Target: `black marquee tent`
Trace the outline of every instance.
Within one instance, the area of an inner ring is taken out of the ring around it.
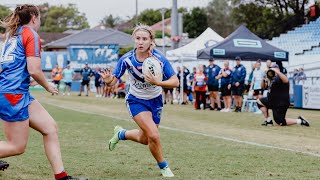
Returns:
[[[233,59],[238,56],[240,56],[242,60],[256,61],[258,59],[265,60],[269,59],[273,61],[288,61],[288,52],[280,49],[269,44],[257,36],[249,30],[244,26],[242,25],[235,31],[231,34],[223,41],[217,44],[207,48],[200,50],[198,50],[197,55],[197,59],[208,59],[212,58],[223,59]]]

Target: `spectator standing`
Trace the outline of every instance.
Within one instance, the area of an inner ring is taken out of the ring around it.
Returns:
[[[235,103],[235,112],[241,112],[242,102],[242,97],[244,90],[244,83],[246,75],[246,71],[245,67],[241,64],[241,59],[238,55],[235,59],[236,61],[236,66],[233,68],[232,73],[232,95],[234,95]]]
[[[81,96],[82,90],[85,85],[87,87],[86,92],[86,96],[90,95],[89,94],[90,86],[90,79],[93,73],[91,69],[88,65],[88,63],[85,63],[85,67],[84,68],[80,70],[80,75],[82,76],[82,80],[80,88],[80,92],[78,96]]]
[[[252,90],[254,91],[253,94],[257,99],[262,97],[263,95],[263,90],[262,85],[264,77],[265,74],[263,70],[261,70],[261,59],[257,60],[255,67],[256,65],[256,67],[253,73],[253,76],[250,88],[250,92]]]
[[[231,112],[231,105],[232,101],[231,92],[231,75],[232,71],[229,67],[229,62],[230,61],[226,60],[224,62],[224,68],[221,69],[218,77],[221,78],[221,89],[220,87],[222,97],[224,102],[224,109],[221,110],[221,112]]]
[[[96,97],[102,97],[101,82],[102,82],[101,75],[100,77],[101,70],[99,66],[97,66],[95,71],[94,73],[95,81],[96,93]]]
[[[199,70],[194,77],[193,88],[192,86],[192,91],[195,91],[196,95],[196,100],[194,105],[196,110],[198,110],[200,109],[200,105],[203,104],[203,110],[205,110],[206,106],[206,94],[207,88],[206,84],[207,78],[204,73],[202,64],[198,68]]]
[[[71,91],[72,81],[74,77],[74,73],[75,74],[73,69],[70,68],[70,65],[66,65],[68,66],[63,70],[62,74],[65,85],[63,95],[64,97],[67,88],[68,88],[68,92],[67,95],[70,96]]]
[[[211,105],[210,110],[215,110],[215,104],[214,100],[216,100],[217,104],[218,107],[216,108],[219,112],[221,109],[221,104],[219,94],[219,78],[218,76],[221,69],[219,66],[214,64],[214,59],[210,59],[209,61],[209,65],[206,69],[206,73],[208,78],[207,83],[209,93],[210,103]]]
[[[54,69],[53,68],[51,75],[52,73],[52,82],[56,85],[58,92],[60,87],[60,82],[62,78],[62,71],[59,67],[57,63]],[[51,94],[54,95],[54,93]]]

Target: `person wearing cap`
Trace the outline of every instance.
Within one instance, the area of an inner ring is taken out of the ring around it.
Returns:
[[[286,75],[281,72],[277,64],[273,64],[269,71],[274,71],[269,74],[274,74],[274,77],[268,77],[270,81],[269,91],[267,97],[264,97],[257,100],[257,104],[259,108],[263,113],[265,120],[262,124],[264,126],[272,126],[273,122],[269,114],[268,109],[272,109],[273,117],[274,120],[278,125],[283,126],[298,124],[305,126],[309,126],[309,122],[302,116],[300,116],[296,119],[286,118],[286,113],[288,108],[290,104],[289,87],[289,81]]]
[[[231,83],[232,87],[232,95],[234,95],[235,103],[235,112],[241,112],[242,102],[242,97],[244,90],[245,86],[244,82],[245,82],[246,73],[246,69],[245,68],[241,63],[241,59],[238,55],[235,59],[236,61],[236,66],[233,68],[232,73]]]
[[[209,59],[209,66],[205,69],[208,78],[207,83],[209,93],[211,108],[210,106],[210,110],[214,110],[215,108],[215,104],[214,100],[216,100],[217,104],[218,107],[216,108],[219,112],[221,109],[221,104],[219,94],[219,78],[218,76],[221,69],[219,66],[214,64],[214,59]]]
[[[93,74],[93,72],[89,66],[88,67],[88,63],[85,63],[85,67],[84,68],[80,70],[80,75],[82,76],[82,80],[80,88],[80,94],[79,92],[78,96],[81,96],[83,86],[87,86],[86,92],[86,96],[90,95],[89,94],[90,84],[90,79]]]
[[[73,69],[70,68],[70,64],[68,64],[66,68],[65,68],[62,73],[64,84],[65,82],[64,92],[63,90],[63,95],[64,97],[67,88],[68,86],[68,91],[67,95],[70,96],[72,81],[74,77],[75,74]]]

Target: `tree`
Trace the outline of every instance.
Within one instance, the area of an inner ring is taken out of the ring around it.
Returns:
[[[231,33],[235,30],[236,26],[232,20],[231,16],[232,6],[235,1],[225,0],[211,0],[213,1],[209,2],[207,8],[206,6],[207,11],[208,21],[208,25],[220,35],[225,37]]]
[[[10,9],[8,7],[1,5],[0,6],[0,20],[2,20],[6,17],[11,13]],[[5,31],[5,29],[4,28],[0,27],[0,33],[4,33]]]
[[[189,35],[189,37],[193,38],[198,36],[208,27],[207,20],[207,15],[205,9],[197,7],[191,10],[191,12],[184,14],[183,19],[183,23],[184,31],[188,33]]]
[[[100,23],[106,27],[109,28],[113,28],[121,22],[121,18],[117,16],[118,17],[112,17],[114,16],[110,14],[110,15],[105,16],[101,21]]]
[[[90,28],[84,13],[80,13],[75,5],[69,3],[67,7],[61,5],[59,6],[51,6],[49,9],[47,16],[45,20],[44,25],[41,30],[43,31],[50,32],[62,32],[68,30],[68,29],[79,30],[86,28]]]
[[[138,18],[138,22],[144,24],[151,26],[152,25],[162,20],[162,16],[160,10],[161,9],[155,10],[151,9],[147,9],[145,10],[139,14]],[[165,14],[165,18],[169,18],[171,13],[170,10],[171,9],[167,9]]]

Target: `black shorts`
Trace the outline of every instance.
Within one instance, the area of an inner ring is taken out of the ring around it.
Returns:
[[[168,88],[163,88],[163,89],[166,95],[169,91],[172,95],[173,91],[173,88],[167,89]]]
[[[72,82],[65,82],[66,87],[67,86],[70,86],[71,88]]]
[[[273,118],[274,120],[278,125],[285,126],[287,125],[285,117],[286,117],[286,113],[288,108],[290,107],[288,106],[271,106],[267,97],[264,97],[259,99],[262,104],[269,109],[272,109],[273,114]]]
[[[56,85],[60,85],[60,81],[57,80],[53,80],[53,83]]]
[[[254,89],[254,94],[255,96],[259,95],[263,95],[263,91],[265,90],[261,89],[256,89],[255,91]]]
[[[81,85],[84,86],[84,85],[89,86],[90,80],[82,80]]]
[[[232,88],[232,95],[241,96],[242,96],[244,92],[244,87],[245,89],[244,84],[240,84],[240,85],[236,87],[237,86],[232,86],[231,90]]]
[[[208,91],[219,91],[219,86],[217,85],[208,85]]]
[[[228,89],[228,85],[222,85],[221,88],[221,93],[222,97],[226,96],[230,96],[231,94],[231,89],[232,88]]]
[[[101,82],[95,82],[95,87],[101,87]]]
[[[183,85],[183,92],[188,93],[188,87],[185,83],[185,85]],[[176,88],[177,91],[180,92],[180,84],[179,87]]]

